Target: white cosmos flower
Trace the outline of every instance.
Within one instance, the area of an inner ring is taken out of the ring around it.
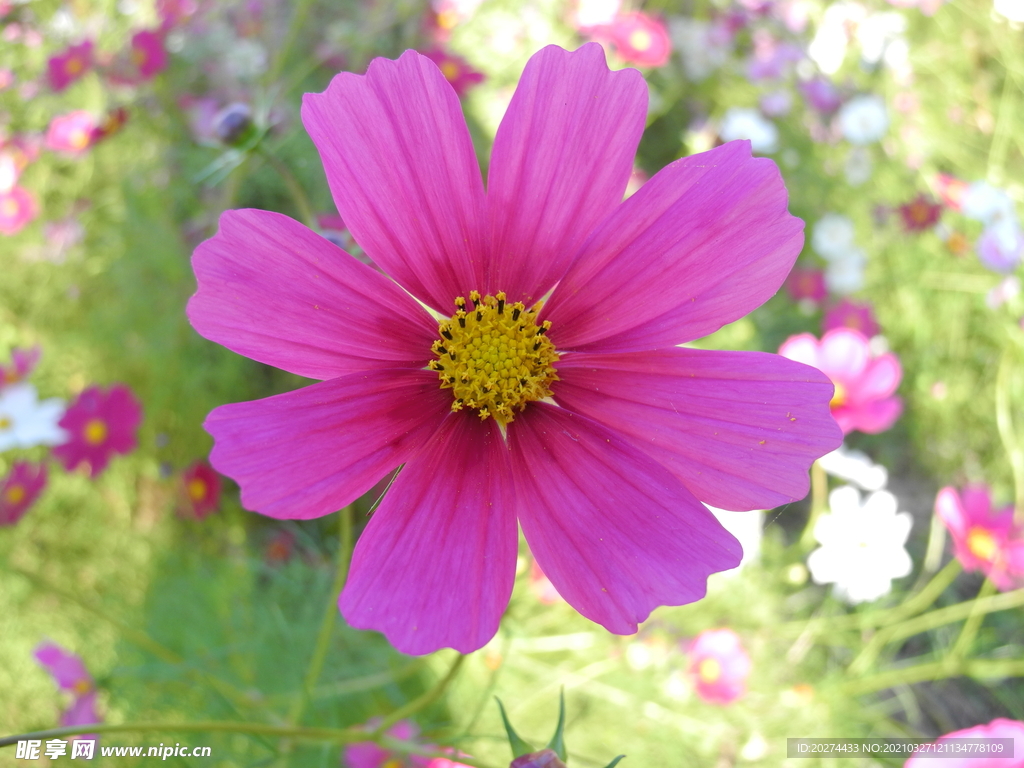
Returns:
[[[1016,219],[1014,201],[1001,189],[993,186],[985,181],[979,181],[971,184],[965,191],[961,203],[961,209],[964,215],[988,225],[994,224],[1004,221]]]
[[[3,388],[0,392],[0,451],[12,448],[28,448],[38,445],[57,445],[67,440],[68,434],[57,425],[64,413],[65,408],[62,400],[54,398],[39,402],[36,389],[29,383],[20,383]]]
[[[757,109],[733,107],[726,112],[719,133],[720,137],[726,142],[741,139],[748,139],[751,143],[752,150],[756,152],[769,153],[773,152],[777,149],[778,141],[778,130],[774,124],[762,116]]]
[[[826,265],[824,277],[827,288],[833,293],[844,295],[849,295],[863,288],[865,282],[864,277],[864,268],[866,264],[866,254],[860,249],[855,247],[843,253],[841,257],[833,259]]]
[[[820,256],[828,261],[841,260],[850,252],[856,249],[854,241],[855,229],[853,221],[848,217],[838,213],[827,213],[814,224],[811,241],[812,248]]]
[[[853,603],[872,601],[891,591],[891,580],[909,575],[912,569],[912,562],[904,547],[912,525],[910,513],[897,512],[898,504],[895,496],[886,491],[875,491],[862,501],[860,492],[852,486],[843,486],[832,491],[829,496],[830,511],[820,517],[814,529],[814,536],[822,546],[810,554],[807,564],[814,581],[819,584],[834,583],[834,595]]]
[[[741,545],[743,553],[741,561],[737,568],[722,573],[732,573],[751,562],[756,562],[760,555],[763,536],[765,514],[763,510],[745,511],[731,511],[705,505],[727,531],[737,538]]]
[[[889,120],[884,100],[879,96],[872,94],[864,94],[852,98],[841,107],[838,116],[840,130],[845,139],[856,145],[870,144],[883,138],[888,130]]]
[[[716,34],[716,30],[708,21],[681,16],[673,16],[668,21],[668,32],[673,44],[673,49],[679,52],[687,78],[695,83],[705,79],[728,60],[731,45],[723,35]]]
[[[888,477],[887,469],[883,466],[872,462],[869,456],[864,452],[847,448],[844,444],[834,451],[827,454],[819,459],[820,466],[828,474],[851,483],[866,491],[875,491],[883,489],[887,483]]]
[[[994,10],[1001,15],[1014,22],[1024,22],[1024,0],[994,0]]]

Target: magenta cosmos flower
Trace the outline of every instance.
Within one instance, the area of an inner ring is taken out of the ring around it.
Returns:
[[[351,626],[381,631],[403,653],[423,654],[444,646],[472,652],[493,637],[512,590],[517,559],[517,517],[540,566],[567,603],[614,633],[631,634],[655,606],[701,599],[708,574],[737,566],[741,548],[700,502],[734,510],[772,507],[807,494],[809,463],[841,442],[827,406],[833,387],[821,373],[770,354],[677,348],[748,313],[778,290],[802,246],[802,223],[787,213],[787,193],[774,163],[751,157],[749,143],[740,141],[670,164],[626,201],[622,200],[646,116],[647,87],[637,70],[608,71],[600,45],[589,44],[572,53],[551,45],[531,57],[494,141],[486,193],[457,96],[433,62],[414,52],[372,62],[364,76],[341,72],[323,94],[306,94],[301,117],[321,155],[338,212],[368,256],[393,282],[293,220],[264,210],[229,211],[192,259],[199,287],[187,311],[200,334],[256,360],[324,381],[288,394],[216,408],[204,424],[215,439],[212,466],[239,483],[244,506],[275,518],[307,519],[326,515],[352,502],[398,465],[405,465],[358,540],[339,607]]]
[[[835,383],[835,391],[830,404],[833,415],[845,434],[857,430],[870,434],[879,433],[890,428],[902,412],[902,399],[893,395],[902,378],[902,370],[898,358],[892,353],[875,356],[870,350],[867,337],[859,331],[844,327],[827,331],[820,340],[808,333],[792,336],[780,346],[779,355],[813,366],[824,372]]]
[[[42,349],[38,345],[28,349],[13,348],[11,352],[11,365],[0,366],[0,388],[26,380],[35,368],[41,356]]]
[[[56,91],[61,91],[84,75],[92,67],[93,59],[93,43],[89,39],[78,44],[70,47],[61,54],[50,58],[48,62],[48,75],[51,87]]]
[[[473,86],[483,82],[486,77],[481,73],[474,70],[467,60],[461,57],[440,49],[433,49],[423,54],[435,63],[457,94],[461,97]]]
[[[879,333],[880,328],[874,316],[873,309],[870,303],[854,301],[848,298],[844,298],[825,313],[822,324],[823,330],[827,331],[842,327],[851,328],[860,332],[866,337],[872,337]]]
[[[689,671],[694,681],[695,689],[701,699],[707,702],[721,705],[730,704],[742,697],[746,691],[746,681],[751,671],[752,663],[738,635],[730,628],[704,631],[692,642],[687,652],[689,659]]]
[[[49,125],[45,139],[45,145],[48,149],[74,156],[82,155],[93,143],[97,123],[95,119],[89,112],[82,110],[77,110],[54,118]]]
[[[390,751],[372,742],[357,742],[345,747],[342,764],[346,768],[468,768],[462,764],[446,758],[429,758],[414,754],[401,754]],[[408,720],[403,720],[395,724],[387,731],[387,735],[397,740],[423,742],[418,738],[419,730],[416,724]],[[376,727],[380,720],[371,720],[366,726],[371,729]],[[434,745],[422,744],[429,748]]]
[[[944,768],[1024,768],[1024,722],[998,718],[986,725],[980,725],[945,734],[941,739],[1013,739],[1013,758],[1008,759],[1009,750],[1001,753],[990,753],[985,755],[945,756],[940,760],[934,756],[930,757],[925,753],[913,756],[905,763],[904,768],[927,768],[940,765]]]
[[[952,487],[941,488],[936,498],[935,511],[952,535],[956,556],[967,571],[982,571],[1000,590],[1005,591],[1024,585],[1024,530],[1014,524],[1014,508],[1012,504],[1001,510],[993,510],[989,488],[982,484],[968,485],[959,493]]]
[[[83,696],[94,690],[94,683],[81,658],[54,643],[50,642],[41,644],[34,652],[35,659],[51,674],[59,688],[70,692],[78,696]]]
[[[95,477],[106,468],[112,455],[116,453],[127,454],[137,446],[136,433],[142,418],[142,409],[129,388],[123,385],[115,385],[105,391],[98,386],[87,387],[67,410],[58,425],[70,434],[69,440],[53,449],[53,453],[68,471],[88,461],[91,476]]]
[[[221,478],[210,466],[206,461],[200,460],[195,462],[186,469],[182,477],[183,487],[195,518],[202,519],[217,510],[220,504],[221,484]]]
[[[163,36],[159,31],[147,30],[140,30],[133,35],[131,41],[131,58],[140,78],[144,80],[149,80],[167,67],[167,54],[164,45]]]
[[[828,295],[823,271],[818,269],[802,268],[794,268],[786,279],[784,285],[789,296],[796,301],[808,299],[816,303],[821,301]]]
[[[47,474],[45,466],[23,462],[14,462],[10,472],[0,485],[0,526],[13,525],[19,521],[39,496],[46,484]]]
[[[8,191],[0,193],[0,233],[10,236],[19,232],[38,215],[39,210],[35,198],[29,190],[19,186],[15,186]]]

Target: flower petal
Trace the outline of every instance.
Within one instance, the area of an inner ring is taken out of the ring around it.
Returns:
[[[496,136],[488,176],[488,203],[492,250],[489,290],[504,290],[511,300],[523,300],[528,306],[536,301],[563,275],[571,260],[593,229],[620,204],[632,171],[634,156],[644,127],[648,93],[642,76],[635,70],[608,71],[602,46],[592,42],[571,53],[551,44],[530,58]]]
[[[354,237],[370,258],[416,297],[449,315],[455,298],[483,285],[483,264],[480,260],[484,197],[482,178],[458,98],[433,61],[413,51],[406,51],[398,60],[374,59],[363,76],[347,72],[337,74],[322,94],[305,94],[301,113],[304,126],[319,150],[336,207]]]
[[[834,415],[837,421],[843,428],[845,432],[856,430],[869,434],[875,434],[889,430],[902,413],[903,407],[902,398],[895,396],[881,400],[876,400],[855,406],[845,406],[836,408]]]
[[[847,328],[838,328],[825,333],[820,342],[817,367],[829,374],[832,378],[845,382],[849,385],[862,375],[867,367],[871,358],[867,340],[859,331]]]
[[[381,631],[398,651],[416,656],[450,646],[465,654],[479,649],[493,637],[512,592],[518,543],[513,492],[506,447],[493,421],[483,423],[467,412],[450,416],[417,457],[405,465],[355,546],[349,579],[338,603],[342,613],[353,627]]]
[[[726,352],[676,348],[658,351],[620,354],[567,353],[558,364],[559,381],[553,391],[558,404],[628,436],[636,447],[668,468],[702,502],[730,510],[766,509],[803,498],[809,489],[808,470],[813,461],[841,444],[842,433],[828,411],[833,385],[821,371],[774,355],[757,352]]]
[[[186,308],[191,322],[201,335],[247,357],[310,378],[327,379],[362,370],[408,364],[420,368],[431,358],[430,348],[438,327],[430,315],[398,286],[299,223],[281,214],[256,210],[225,211],[217,234],[197,247],[192,261],[200,287]]]
[[[508,427],[520,522],[528,542],[541,568],[564,599],[583,615],[617,634],[632,634],[655,606],[688,604],[705,596],[707,575],[738,566],[742,555],[740,544],[678,480],[617,433],[583,417],[543,403],[534,403]]]
[[[749,141],[735,141],[705,153],[683,158],[668,165],[610,214],[591,237],[548,301],[544,318],[553,322],[551,336],[559,349],[586,349],[590,351],[636,351],[676,345],[708,334],[754,310],[779,289],[801,250],[803,222],[787,213],[787,192],[776,165],[771,160],[751,157]]]
[[[436,372],[423,370],[389,369],[353,374],[261,400],[220,406],[210,413],[203,426],[216,440],[209,460],[218,472],[234,479],[240,486],[243,507],[278,519],[309,519],[332,513],[364,494],[384,475],[416,454],[449,412],[451,396],[439,388]]]
[[[895,392],[902,378],[902,370],[899,360],[895,355],[890,353],[873,359],[868,363],[858,379],[849,386],[849,397],[852,402],[861,402],[871,401],[889,397]]]

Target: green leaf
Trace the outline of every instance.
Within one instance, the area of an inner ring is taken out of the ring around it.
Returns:
[[[614,768],[622,759],[626,757],[626,755],[619,755],[610,762],[605,768]]]
[[[502,703],[497,697],[495,697],[497,702],[504,725],[507,733],[514,758],[516,758],[533,751],[532,747],[518,736],[509,721]]]
[[[564,741],[565,709],[564,694],[564,686],[560,693],[559,717],[555,732],[547,747],[555,752],[561,761],[567,762],[567,753]]]

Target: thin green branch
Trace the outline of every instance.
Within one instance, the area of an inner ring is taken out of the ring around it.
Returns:
[[[808,549],[812,548],[815,542],[814,533],[815,526],[821,514],[827,509],[828,481],[825,471],[817,460],[811,466],[811,506],[809,518],[800,539],[801,548]]]
[[[282,179],[304,223],[311,229],[316,229],[316,218],[309,199],[301,185],[287,165],[269,151],[263,144],[258,144],[256,150],[270,165]]]
[[[373,733],[377,737],[381,736],[390,727],[401,720],[427,707],[439,698],[443,694],[458,672],[465,658],[464,654],[459,654],[445,676],[430,689],[420,696],[400,707],[384,718]]]
[[[978,679],[995,679],[1024,676],[1024,660],[963,660],[951,659],[902,667],[848,682],[840,687],[844,695],[858,695],[891,688],[897,685],[939,680],[959,676],[966,676]]]
[[[986,579],[983,583],[971,612],[968,617],[954,646],[950,653],[953,657],[964,658],[968,657],[971,646],[986,614],[978,609],[981,604],[979,600],[990,596],[997,590],[991,579]]]
[[[1010,393],[1012,369],[1011,360],[1013,349],[1008,344],[1001,357],[997,374],[995,392],[997,429],[1002,443],[1010,462],[1014,485],[1015,518],[1018,523],[1024,523],[1024,451],[1017,437],[1011,412],[1011,400]]]

